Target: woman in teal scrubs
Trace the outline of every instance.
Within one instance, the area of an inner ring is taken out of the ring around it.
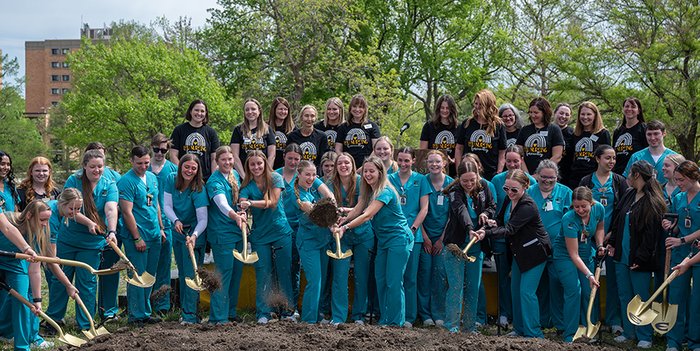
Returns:
[[[495,217],[495,199],[488,186],[480,177],[478,168],[472,163],[462,161],[457,168],[457,179],[443,191],[451,202],[445,232],[445,244],[456,244],[461,250],[466,247],[471,238],[468,233],[487,224],[487,220]],[[476,326],[479,288],[481,282],[482,266],[484,256],[479,242],[474,244],[466,254],[477,259],[473,262],[469,262],[443,250],[443,255],[446,274],[448,284],[446,298],[446,314],[445,327],[451,332],[458,332],[460,328],[460,313],[461,315],[462,329],[468,332],[474,331]]]
[[[536,176],[538,183],[529,187],[528,193],[536,204],[542,221],[552,241],[556,241],[560,235],[562,219],[565,213],[571,209],[571,189],[558,182],[559,172],[557,164],[550,160],[542,160],[536,170]],[[540,304],[541,327],[545,328],[553,326],[559,331],[565,330],[563,319],[562,300],[563,292],[562,285],[550,255],[541,282],[538,288],[538,296]]]
[[[11,156],[4,151],[0,151],[0,209],[10,212],[15,211],[15,207],[19,204],[20,200],[15,182]]]
[[[332,272],[331,305],[332,316],[331,323],[336,324],[345,322],[348,317],[348,280],[351,260],[353,261],[354,283],[354,289],[351,318],[356,324],[364,324],[363,317],[367,311],[371,253],[374,249],[374,233],[370,222],[366,222],[352,229],[345,231],[341,239],[341,250],[351,249],[354,254],[350,257],[342,259],[332,259]],[[353,157],[348,153],[342,152],[336,159],[334,175],[328,185],[332,190],[338,205],[342,207],[344,212],[350,212],[358,203],[360,190],[361,178],[356,172],[356,167]],[[331,244],[330,250],[336,250],[335,245]]]
[[[672,265],[677,265],[683,262],[684,258],[693,250],[691,246],[694,241],[700,237],[700,196],[696,196],[700,193],[700,172],[696,163],[691,161],[684,161],[676,167],[674,174],[675,181],[682,192],[674,197],[670,211],[678,214],[678,223],[674,235],[666,239],[666,247],[673,248],[671,261]],[[669,292],[669,303],[678,305],[678,313],[675,326],[667,334],[667,350],[680,350],[684,340],[687,340],[689,350],[700,350],[700,284],[700,264],[696,263],[687,267],[691,274],[679,276],[671,282]],[[662,223],[664,229],[669,230],[673,224],[665,219]],[[691,278],[693,283],[691,288]]]
[[[215,158],[218,168],[212,174],[206,184],[207,193],[210,201],[210,208],[208,212],[207,239],[212,249],[216,271],[221,275],[221,288],[211,294],[209,324],[224,324],[230,321],[240,321],[237,312],[237,307],[240,283],[243,267],[243,263],[235,259],[231,254],[234,249],[242,253],[246,248],[242,247],[241,227],[245,225],[246,217],[244,212],[237,212],[237,208],[240,186],[240,178],[238,174],[233,168],[234,159],[232,151],[229,146],[221,146],[216,151]]]
[[[589,188],[581,186],[574,189],[572,196],[572,211],[567,211],[562,220],[562,234],[553,241],[554,265],[556,269],[564,290],[563,300],[564,304],[563,312],[565,329],[563,335],[564,342],[571,343],[580,323],[586,326],[586,316],[589,297],[593,286],[600,286],[592,272],[594,268],[592,245],[596,246],[599,255],[606,254],[603,246],[605,209],[602,204],[593,200],[593,195]],[[597,319],[593,318],[594,324]]]
[[[624,195],[616,206],[612,221],[612,235],[608,243],[609,253],[615,257],[620,306],[627,306],[629,302],[635,295],[639,295],[643,301],[647,301],[650,296],[649,286],[653,272],[658,268],[659,263],[656,255],[661,248],[658,244],[662,235],[661,221],[666,208],[660,186],[656,179],[654,167],[644,160],[635,163],[631,166],[628,181],[631,187]],[[638,340],[637,348],[650,348],[652,344],[652,329],[651,325],[641,326],[633,326],[627,318],[623,318],[624,333],[614,338],[615,342],[625,342],[629,340]]]
[[[112,179],[104,176],[104,155],[98,150],[85,151],[82,161],[82,171],[72,175],[66,181],[64,189],[76,188],[82,195],[83,201],[83,213],[90,221],[88,226],[75,221],[70,221],[66,224],[61,226],[60,233],[57,233],[56,250],[57,256],[61,258],[80,261],[89,265],[94,269],[98,269],[101,257],[101,252],[106,243],[104,235],[95,235],[99,232],[108,232],[107,239],[116,241],[116,231],[118,214],[117,205],[119,196],[116,184]],[[63,271],[70,280],[74,280],[74,284],[81,293],[82,300],[91,315],[95,315],[97,280],[95,276],[86,270],[68,266],[63,266]],[[60,286],[55,286],[60,282],[51,282],[49,307],[46,314],[54,320],[63,320],[66,310],[69,297]],[[90,328],[89,319],[84,315],[82,310],[76,305],[76,322],[82,331]]]
[[[293,301],[291,274],[292,256],[292,230],[286,218],[281,197],[281,193],[285,187],[283,177],[271,170],[266,157],[261,151],[255,150],[248,153],[245,165],[245,177],[241,188],[239,207],[244,210],[251,208],[253,226],[250,239],[252,250],[258,253],[259,259],[255,264],[256,278],[256,314],[258,324],[268,324],[270,317],[271,309],[266,300],[273,291],[273,281],[275,281],[287,301],[287,306],[294,306]],[[289,309],[282,312],[284,318],[292,320],[293,310]],[[273,263],[275,274],[273,278]]]
[[[427,183],[422,181],[425,176],[412,170],[415,160],[415,151],[410,147],[405,147],[399,150],[397,157],[399,171],[388,176],[390,183],[398,192],[402,210],[414,235],[414,247],[409,258],[404,275],[404,286],[406,298],[406,318],[405,327],[412,327],[416,320],[418,299],[417,286],[419,259],[423,242],[422,224],[428,211],[428,192]]]
[[[381,160],[373,155],[364,160],[362,171],[362,179],[358,204],[349,213],[345,223],[337,230],[341,236],[348,230],[370,221],[377,237],[377,254],[375,264],[375,275],[377,283],[377,291],[381,312],[380,325],[403,326],[405,321],[405,298],[403,284],[403,277],[408,259],[413,246],[413,235],[404,216],[400,206],[399,195],[387,179],[387,172]]]
[[[185,283],[185,278],[194,277],[196,273],[189,255],[188,247],[193,247],[198,267],[203,264],[206,237],[205,233],[208,223],[208,209],[209,201],[198,157],[193,154],[186,154],[180,160],[177,173],[172,174],[165,183],[164,204],[164,212],[173,225],[173,250],[179,274],[180,287],[181,325],[198,323],[197,306],[199,299],[199,291],[189,288]]]

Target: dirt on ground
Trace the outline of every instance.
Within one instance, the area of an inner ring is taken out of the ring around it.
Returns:
[[[535,350],[539,351],[560,350],[579,350],[583,351],[620,350],[611,346],[598,346],[579,343],[568,345],[546,339],[528,339],[465,333],[451,334],[444,330],[417,328],[409,329],[348,324],[336,327],[329,325],[312,325],[300,323],[279,322],[262,325],[244,323],[219,326],[200,325],[192,326],[182,326],[175,322],[165,322],[155,325],[147,325],[142,328],[134,328],[124,327],[110,335],[98,337],[82,347],[81,350],[107,351],[128,350],[160,351],[167,350],[338,350],[354,351],[369,350],[460,350],[480,351],[485,350],[502,351]]]

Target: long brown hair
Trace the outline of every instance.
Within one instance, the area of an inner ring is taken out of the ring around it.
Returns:
[[[297,198],[297,201],[300,201],[299,182],[299,176],[302,172],[305,169],[309,167],[315,167],[315,165],[311,162],[307,160],[301,160],[297,168],[297,175],[294,181],[293,188],[294,188],[294,192]]]
[[[255,99],[249,98],[244,103],[244,109],[245,111],[245,106],[248,102],[252,102],[257,106],[259,113],[257,120],[257,128],[256,133],[254,137],[261,138],[270,131],[267,123],[263,119],[262,107],[260,103]],[[241,131],[244,137],[248,137],[249,138],[253,137],[251,128],[250,128],[248,120],[244,117],[241,123]]]
[[[19,230],[22,235],[26,238],[27,243],[33,247],[38,247],[41,252],[46,255],[53,256],[49,238],[50,238],[50,225],[42,226],[39,220],[39,213],[46,211],[51,211],[50,207],[44,202],[40,200],[35,200],[28,203],[24,210],[20,213],[16,212],[7,213],[8,221]]]
[[[247,186],[250,182],[254,180],[254,176],[250,170],[250,162],[253,157],[258,157],[262,158],[264,164],[264,168],[262,176],[263,180],[262,184],[257,184],[260,188],[265,189],[262,191],[263,195],[263,200],[267,203],[271,200],[272,196],[272,190],[273,186],[272,179],[272,170],[267,162],[267,158],[263,152],[259,150],[251,150],[248,154],[244,167],[245,173],[245,177],[241,186],[243,187]]]
[[[104,232],[106,226],[97,209],[93,194],[93,188],[87,176],[87,171],[85,168],[90,161],[97,158],[102,159],[104,164],[104,155],[98,150],[89,150],[84,153],[82,162],[83,170],[81,178],[82,191],[83,195],[83,204],[85,215],[92,221],[97,224],[99,231]]]
[[[36,195],[33,186],[33,178],[32,174],[33,168],[37,165],[43,165],[48,166],[49,172],[47,180],[45,186],[44,184],[45,193],[48,197],[56,188],[55,183],[52,176],[52,165],[49,159],[39,156],[32,159],[28,168],[26,177],[18,187],[25,190],[26,202],[28,203],[34,200]]]
[[[239,186],[237,181],[234,175],[234,169],[232,168],[230,172],[226,178],[227,181],[231,187],[231,194],[232,200],[231,200],[233,204],[237,203],[238,199],[239,191]],[[227,145],[223,145],[216,149],[215,154],[215,160],[218,162],[221,156],[228,153],[233,154],[231,147]]]
[[[204,184],[202,172],[202,168],[197,155],[193,154],[186,154],[180,159],[177,172],[175,184],[175,188],[179,191],[185,191],[188,187],[191,191],[198,192],[202,191]],[[182,174],[183,164],[188,161],[194,161],[197,165],[197,172],[192,180],[188,185]]]
[[[289,102],[285,98],[281,97],[276,97],[273,101],[270,108],[269,114],[268,123],[273,129],[273,130],[277,130],[277,126],[276,122],[277,118],[276,114],[276,110],[279,105],[283,105],[288,109],[288,113],[284,120],[280,131],[284,132],[285,134],[289,134],[294,130],[295,126],[294,121],[292,117],[291,108]]]
[[[346,193],[347,203],[349,207],[353,207],[355,204],[355,196],[357,191],[356,182],[356,165],[353,157],[349,153],[345,152],[341,152],[336,158],[335,163],[335,171],[331,179],[331,183],[333,188],[334,195],[336,200],[336,203],[343,204],[342,193],[343,186],[341,177],[337,171],[338,167],[338,162],[341,157],[346,157],[350,160],[351,168],[350,172],[351,182],[350,186]]]
[[[467,173],[472,172],[476,174],[476,180],[474,188],[470,191],[469,191],[468,195],[473,198],[477,198],[479,193],[483,188],[481,182],[481,178],[478,167],[474,163],[468,162],[462,162],[457,168],[457,175],[453,182],[446,187],[443,191],[444,194],[449,194],[454,188],[458,187],[462,188],[459,179],[463,174]]]
[[[486,122],[487,127],[485,132],[490,136],[494,136],[497,130],[498,126],[502,124],[502,122],[498,114],[498,108],[496,105],[496,97],[489,89],[484,89],[476,93],[473,101],[479,101],[480,105],[479,109],[474,108],[472,111],[472,117],[466,121],[465,125],[469,125],[469,123],[476,122],[476,117],[482,117]]]

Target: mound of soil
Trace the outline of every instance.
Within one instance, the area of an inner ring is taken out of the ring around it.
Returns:
[[[566,345],[546,339],[509,338],[504,336],[488,336],[467,333],[451,334],[443,330],[418,328],[406,329],[349,324],[336,327],[328,325],[310,325],[301,323],[279,322],[261,326],[247,323],[218,326],[199,325],[193,326],[181,326],[175,322],[167,322],[135,329],[123,328],[115,333],[94,339],[84,346],[81,350],[107,351],[128,350],[160,351],[165,350],[331,350],[357,351],[362,350],[485,350],[502,351],[535,350],[539,351],[560,350],[579,350],[583,351],[620,350],[614,347],[580,344]]]

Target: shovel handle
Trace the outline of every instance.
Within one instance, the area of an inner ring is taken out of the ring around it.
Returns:
[[[80,294],[76,294],[73,298],[80,307],[83,312],[86,316],[89,321],[90,325],[90,330],[91,332],[96,334],[95,327],[93,319],[79,295]]]
[[[32,258],[32,256],[26,254],[20,253],[16,253],[5,251],[0,251],[0,256],[8,257],[17,259],[28,260]],[[62,264],[62,260],[56,257],[39,256],[35,256],[34,259],[41,262],[50,263]]]
[[[195,273],[195,277],[197,275],[197,271],[198,269],[195,256],[193,247],[192,247],[188,245],[187,246],[190,258],[192,263],[193,269]]]
[[[473,237],[469,242],[466,247],[461,251],[466,255],[469,250],[477,241],[477,237]]]
[[[137,270],[136,269],[128,258],[118,246],[117,244],[111,241],[107,240],[106,240],[108,244],[118,256],[126,262],[129,267],[133,272],[137,272]]]
[[[336,244],[337,252],[338,257],[342,257],[342,253],[340,240],[340,236],[337,230],[333,233]]]

